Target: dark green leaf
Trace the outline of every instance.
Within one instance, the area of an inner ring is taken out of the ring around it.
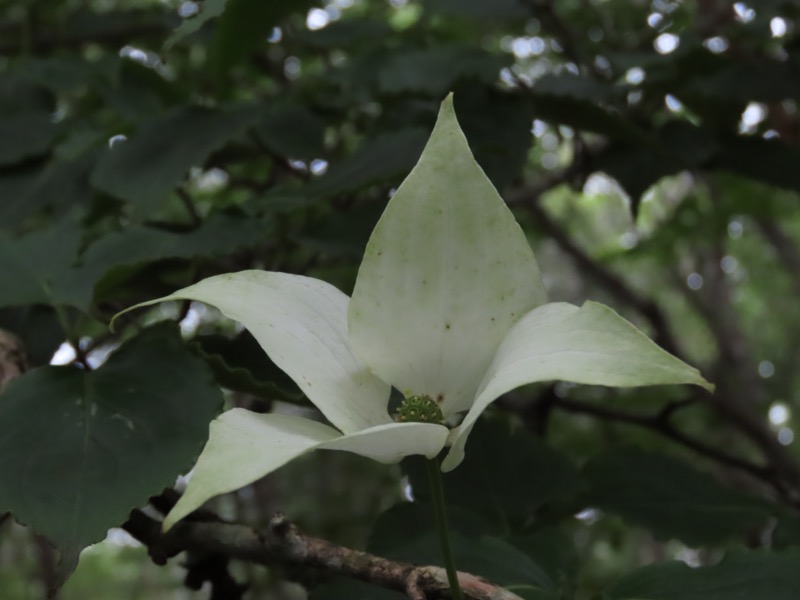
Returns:
[[[379,43],[392,33],[392,28],[384,21],[368,18],[353,17],[347,19],[336,21],[321,29],[313,31],[298,31],[294,36],[314,47],[338,49],[345,45],[352,47],[359,44],[374,42]]]
[[[14,239],[0,232],[0,283],[0,306],[18,306],[37,303],[46,304],[70,304],[73,299],[68,273],[76,260],[81,236],[80,226],[71,219],[65,219],[55,225],[43,230],[18,239]]]
[[[497,188],[501,190],[519,177],[528,160],[528,152],[532,144],[533,138],[530,127],[533,117],[533,109],[531,99],[524,96],[498,92],[490,88],[484,88],[472,85],[457,89],[454,95],[455,106],[459,121],[477,161]]]
[[[348,211],[337,211],[330,214],[304,231],[300,239],[304,246],[323,253],[327,256],[348,257],[358,257],[362,255],[367,242],[385,207],[382,203],[357,204]]]
[[[519,523],[547,502],[577,493],[580,484],[577,471],[568,458],[539,438],[523,431],[509,431],[508,424],[484,419],[471,432],[464,462],[456,469],[443,475],[446,496],[452,505],[462,507],[491,519],[505,529],[511,522]],[[415,496],[425,500],[429,497],[426,471],[421,461],[407,460],[402,465],[409,477]]]
[[[109,288],[128,278],[134,272],[130,269],[146,262],[172,258],[190,258],[228,253],[242,247],[255,244],[267,238],[270,228],[262,219],[239,217],[220,213],[211,216],[196,230],[186,233],[175,233],[144,226],[133,226],[121,232],[107,234],[88,247],[77,266],[81,231],[74,219],[66,219],[44,230],[16,239],[0,234],[0,270],[4,275],[0,280],[0,306],[18,306],[35,303],[69,305],[88,313],[91,306],[95,287],[102,283],[102,293],[107,293]]]
[[[692,568],[683,563],[673,562],[662,563],[642,568],[628,575],[605,591],[603,596],[607,600],[795,600],[800,586],[800,552],[782,553],[762,551],[737,550],[731,552],[718,564],[712,567]]]
[[[213,371],[219,384],[227,389],[249,393],[269,400],[279,399],[297,402],[304,398],[303,394],[292,380],[272,362],[250,333],[244,331],[234,338],[230,338],[220,335],[199,335],[193,340]]]
[[[574,542],[569,534],[560,528],[552,527],[545,527],[524,535],[512,535],[505,540],[529,557],[546,572],[552,581],[561,583],[573,580],[578,567],[578,559]]]
[[[213,40],[209,50],[209,61],[211,68],[219,74],[225,74],[230,68],[246,59],[258,48],[267,44],[266,40],[273,27],[277,25],[284,18],[293,13],[305,13],[314,3],[310,0],[271,0],[266,2],[261,0],[228,0],[224,12],[216,24]]]
[[[648,528],[660,539],[677,538],[691,545],[711,544],[725,541],[754,527],[762,526],[769,517],[769,505],[760,499],[729,488],[719,483],[711,476],[681,461],[665,456],[648,453],[637,449],[610,452],[588,463],[585,472],[592,485],[587,501],[593,506],[621,516],[625,519]]]
[[[383,134],[362,144],[356,151],[342,160],[332,164],[328,172],[312,182],[308,188],[312,192],[327,195],[335,195],[356,190],[378,183],[398,183],[415,165],[428,138],[428,132],[421,129],[408,129],[400,132]]]
[[[207,21],[220,15],[224,12],[226,6],[227,0],[204,0],[200,5],[200,11],[196,14],[184,20],[175,30],[165,43],[165,48],[168,49],[185,37],[199,30]]]
[[[462,15],[479,21],[483,23],[487,21],[491,22],[524,19],[528,15],[530,10],[522,0],[430,0],[428,10],[450,14]]]
[[[444,97],[457,81],[464,79],[486,83],[494,83],[501,68],[510,64],[509,57],[492,55],[474,48],[450,47],[438,47],[430,50],[408,50],[394,54],[385,63],[378,76],[379,85],[383,92],[391,94],[410,92],[420,92],[435,97]]]
[[[793,514],[784,514],[779,517],[778,523],[772,533],[772,542],[773,548],[781,549],[800,546],[800,517]]]
[[[84,253],[82,263],[84,268],[91,269],[101,274],[112,266],[125,265],[168,258],[189,258],[197,256],[210,256],[229,253],[239,248],[251,245],[269,238],[271,227],[262,220],[222,213],[217,213],[207,218],[197,229],[184,233],[173,232],[146,226],[133,226],[119,232],[108,234],[91,245]]]
[[[122,523],[131,509],[144,503],[191,466],[207,437],[208,423],[221,408],[221,395],[202,360],[187,350],[174,323],[151,327],[116,351],[104,366],[93,372],[71,367],[40,367],[13,381],[0,398],[0,483],[0,506],[11,511],[20,522],[28,524],[64,550],[73,551],[104,538],[107,529]]]
[[[644,143],[612,143],[595,155],[593,165],[618,181],[632,199],[635,215],[641,197],[650,187],[658,182],[662,177],[688,169],[699,168],[711,162],[721,147],[711,133],[686,121],[669,121],[660,127],[652,139]]]
[[[348,600],[401,600],[409,598],[406,594],[380,587],[356,580],[348,579],[336,579],[314,588],[309,595],[309,600],[341,600],[346,598]]]
[[[313,113],[301,106],[281,105],[267,110],[261,120],[256,124],[255,131],[264,145],[270,150],[283,157],[304,160],[308,160],[321,157],[324,150],[324,123]]]
[[[800,190],[800,171],[792,166],[800,163],[800,149],[789,145],[782,141],[773,139],[764,139],[757,137],[732,136],[727,139],[723,140],[721,144],[722,149],[718,159],[714,166],[756,179],[765,183],[797,191]]]
[[[56,132],[49,113],[39,112],[23,112],[12,115],[0,117],[0,165],[12,165],[28,158],[43,155],[49,148]]]
[[[18,336],[22,340],[29,366],[37,366],[49,364],[55,352],[64,341],[65,335],[59,322],[58,315],[52,307],[41,305],[26,306],[0,309],[0,328],[10,331]]]
[[[557,598],[557,588],[546,572],[529,557],[502,539],[481,533],[488,526],[474,515],[457,509],[450,512],[451,543],[457,569],[484,577],[493,583],[511,588],[522,597],[533,599]],[[382,514],[377,523],[368,548],[371,552],[393,559],[421,564],[442,565],[442,560],[433,518],[433,508],[426,504],[407,503],[394,506]]]
[[[539,79],[531,89],[535,116],[543,120],[570,126],[576,129],[598,133],[614,138],[633,140],[641,138],[641,134],[631,122],[613,108],[609,108],[607,104],[616,99],[620,92],[618,88],[585,76],[562,73],[557,75],[547,75]]]
[[[187,259],[228,254],[240,248],[252,246],[267,239],[272,228],[262,219],[215,212],[196,229],[183,234],[145,226],[132,226],[122,231],[106,235],[88,247],[83,256],[81,266],[75,269],[71,275],[71,280],[76,291],[73,297],[74,305],[87,310],[91,304],[93,295],[99,299],[112,294],[113,290],[128,279],[149,262],[170,259]]]
[[[72,207],[86,205],[91,197],[92,191],[88,183],[88,172],[94,162],[94,154],[90,152],[73,159],[65,159],[55,158],[43,166],[23,169],[0,177],[0,196],[3,200],[0,204],[0,218],[7,229],[11,229],[29,216],[42,209],[49,209],[53,215],[62,213]]]
[[[128,59],[110,62],[105,77],[100,78],[94,73],[94,87],[106,102],[129,121],[136,122],[149,118],[153,115],[163,113],[169,106],[187,101],[185,90],[166,80],[153,69]]]
[[[692,78],[682,83],[680,91],[691,94],[716,99],[721,103],[735,102],[744,104],[755,101],[762,102],[779,102],[790,99],[800,99],[800,83],[796,76],[795,67],[785,60],[757,59],[753,61],[738,61],[728,64],[714,73]]]
[[[52,96],[44,91],[40,86],[32,84],[23,63],[23,68],[16,71],[3,73],[0,77],[0,114],[7,115],[18,112],[39,111],[48,113],[54,109],[54,102]]]
[[[239,134],[257,119],[259,112],[255,105],[229,110],[220,110],[190,106],[172,111],[167,115],[143,124],[130,139],[116,144],[102,156],[92,174],[91,181],[98,189],[134,204],[139,215],[146,215],[159,207],[192,166],[201,166],[211,153]]]

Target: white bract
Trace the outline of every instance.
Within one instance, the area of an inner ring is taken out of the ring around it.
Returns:
[[[214,496],[246,486],[302,454],[315,449],[346,450],[389,464],[416,453],[432,458],[450,446],[441,468],[451,470],[463,460],[466,440],[479,415],[497,397],[521,385],[547,380],[618,386],[690,383],[712,388],[696,370],[667,353],[608,307],[588,301],[581,308],[565,303],[548,303],[533,253],[518,223],[472,156],[449,97],[443,103],[433,133],[419,161],[388,204],[367,245],[352,299],[324,281],[289,274],[254,270],[212,277],[148,304],[170,300],[196,300],[216,306],[227,316],[244,324],[275,363],[290,376],[333,426],[294,416],[230,410],[211,423],[209,442],[200,456],[185,493],[165,521],[165,529]],[[445,418],[466,411],[462,424],[452,430],[439,423],[394,422],[387,409],[391,386],[407,396],[427,396],[438,403]]]

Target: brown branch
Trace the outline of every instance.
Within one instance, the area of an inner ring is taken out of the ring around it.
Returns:
[[[774,249],[778,258],[782,263],[787,272],[791,275],[791,280],[796,292],[800,293],[800,249],[795,241],[780,225],[775,219],[760,216],[754,218],[756,224],[765,239]]]
[[[660,411],[653,415],[636,414],[612,409],[581,401],[559,398],[552,405],[554,409],[559,409],[567,412],[591,415],[600,419],[634,425],[653,431],[721,464],[743,471],[760,480],[773,485],[774,472],[769,468],[724,452],[699,440],[694,439],[678,429],[671,421],[670,417],[678,407],[676,404],[668,404]]]
[[[588,415],[602,420],[636,426],[652,431],[726,467],[742,472],[773,489],[788,506],[800,507],[800,493],[793,474],[794,460],[785,454],[785,450],[770,432],[756,431],[751,430],[754,420],[740,416],[736,407],[731,411],[716,409],[724,416],[735,422],[743,432],[759,446],[765,458],[765,464],[761,464],[724,451],[684,433],[670,420],[676,412],[686,406],[708,401],[708,396],[690,396],[683,400],[668,403],[654,414],[644,414],[624,411],[591,403],[558,397],[554,392],[554,387],[550,386],[542,395],[532,402],[509,396],[500,399],[497,403],[499,407],[519,415],[527,427],[539,435],[545,435],[547,422],[553,409],[571,413]],[[712,397],[712,404],[727,403],[722,397],[715,393]]]
[[[4,390],[7,385],[14,379],[26,371],[28,365],[25,351],[18,337],[7,331],[0,329],[0,394]]]
[[[309,568],[329,574],[349,577],[407,594],[413,600],[449,597],[447,577],[443,568],[434,566],[419,566],[404,562],[394,561],[334,544],[302,533],[285,516],[278,514],[271,519],[266,529],[255,529],[247,526],[227,523],[216,520],[183,520],[163,534],[160,522],[150,518],[140,511],[134,510],[123,527],[148,547],[151,556],[156,563],[164,564],[167,559],[185,551],[203,554],[218,555],[265,565],[283,565]],[[459,573],[459,580],[466,600],[520,600],[515,594],[468,573]]]
[[[30,50],[36,54],[46,53],[56,49],[79,48],[88,44],[108,44],[112,45],[132,43],[143,38],[150,38],[161,39],[171,31],[177,25],[176,20],[165,16],[155,16],[132,24],[127,20],[123,26],[112,26],[86,33],[81,32],[75,33],[68,31],[36,31],[30,41]],[[18,54],[24,50],[24,43],[14,38],[21,36],[22,29],[20,24],[4,23],[3,39],[0,43],[0,55],[13,55]]]

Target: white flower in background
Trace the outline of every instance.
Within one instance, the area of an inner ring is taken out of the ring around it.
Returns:
[[[548,303],[533,253],[519,225],[473,157],[455,116],[451,96],[443,102],[433,133],[419,161],[388,204],[367,245],[352,299],[323,281],[297,275],[253,270],[212,277],[146,305],[167,300],[196,300],[210,304],[247,327],[277,366],[288,374],[333,426],[294,416],[230,410],[212,422],[209,439],[183,496],[164,522],[167,528],[214,496],[246,486],[302,454],[315,449],[347,450],[388,464],[417,453],[432,458],[450,446],[441,468],[451,470],[463,460],[466,440],[479,415],[497,397],[521,385],[547,380],[618,386],[690,383],[712,388],[696,370],[667,353],[605,305],[589,302],[580,307],[565,303]],[[425,418],[430,422],[396,422],[386,410],[392,385],[408,399],[401,411],[409,421]],[[462,424],[451,430],[443,424],[450,416],[466,411]]]

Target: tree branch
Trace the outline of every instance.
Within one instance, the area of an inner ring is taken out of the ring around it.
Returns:
[[[553,408],[573,413],[586,414],[605,420],[635,425],[655,432],[723,465],[743,471],[756,478],[773,485],[774,474],[771,469],[739,457],[729,454],[699,440],[693,438],[681,431],[671,422],[670,417],[679,406],[674,403],[666,405],[662,410],[653,415],[634,414],[615,410],[585,402],[567,399],[557,399],[553,404]]]
[[[447,577],[444,568],[433,566],[417,566],[410,563],[394,561],[337,545],[322,539],[306,535],[280,514],[274,515],[266,529],[255,529],[247,526],[222,522],[218,520],[183,520],[166,533],[161,532],[161,523],[134,509],[123,527],[148,547],[151,556],[157,564],[164,564],[167,559],[183,551],[212,555],[218,555],[265,565],[290,565],[319,570],[327,574],[345,576],[404,593],[414,600],[450,597]],[[518,596],[473,575],[459,572],[458,577],[467,600],[520,600]]]
[[[783,264],[785,269],[791,276],[791,280],[797,292],[800,293],[800,249],[795,241],[780,225],[775,219],[762,216],[755,216],[754,220],[758,228],[761,232],[763,236],[774,249],[779,259]]]
[[[14,379],[24,373],[27,369],[27,358],[21,341],[14,335],[7,331],[0,329],[0,393],[4,390],[7,385]]]
[[[143,38],[161,39],[178,25],[178,20],[164,15],[142,15],[143,19],[132,22],[121,20],[118,24],[109,22],[104,28],[91,31],[36,31],[30,41],[30,51],[36,54],[46,53],[58,48],[63,49],[80,47],[91,43],[102,44],[120,44],[133,43]],[[0,42],[0,55],[18,55],[23,49],[24,44],[20,40],[21,24],[7,22],[2,24],[3,36]]]
[[[763,454],[765,462],[761,464],[721,450],[681,431],[671,420],[672,416],[683,407],[696,403],[708,403],[708,395],[688,397],[681,401],[668,403],[654,414],[633,413],[586,402],[558,397],[552,386],[534,401],[522,405],[511,396],[498,400],[498,406],[519,415],[528,427],[538,435],[546,435],[546,421],[553,410],[561,410],[565,412],[588,415],[602,420],[632,425],[650,430],[726,467],[742,472],[773,489],[788,506],[800,507],[800,489],[796,482],[795,463],[771,433],[754,426],[755,422],[746,415],[741,415],[738,407],[728,408],[728,402],[718,394],[711,395],[711,402],[720,413],[734,422],[742,432],[757,445]]]

